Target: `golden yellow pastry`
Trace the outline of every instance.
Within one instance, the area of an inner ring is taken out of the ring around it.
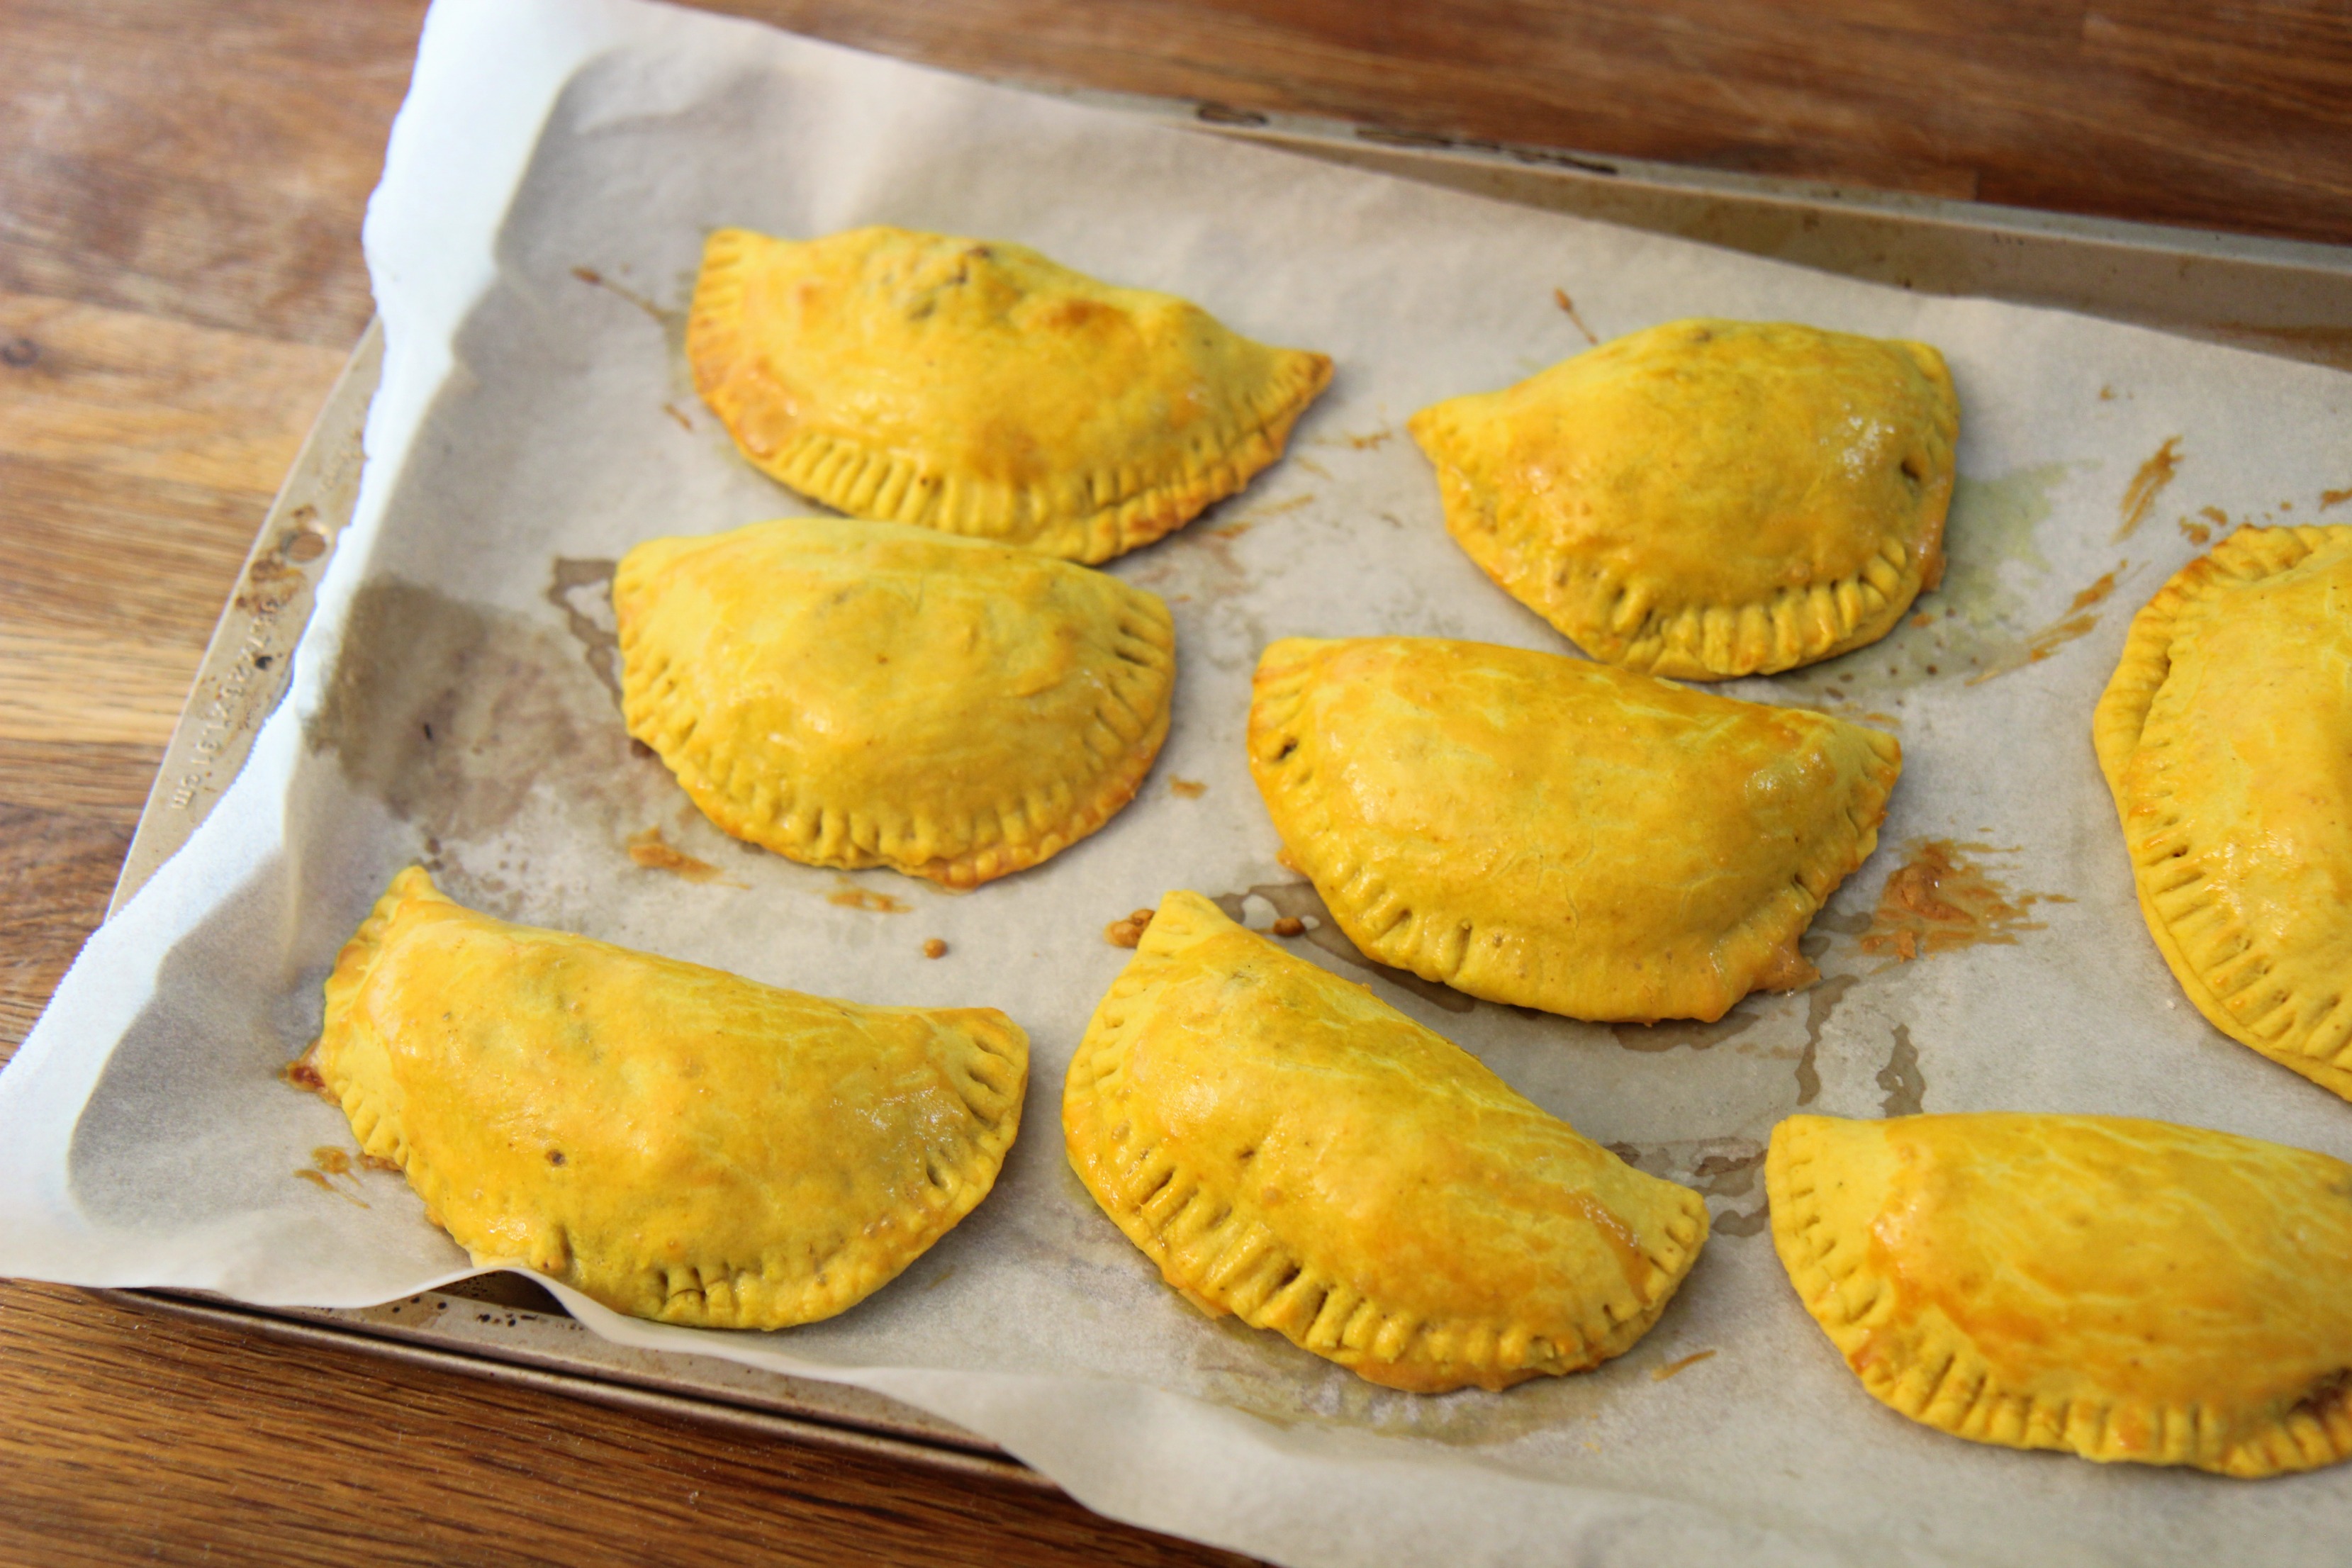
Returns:
[[[697,386],[754,466],[800,492],[852,515],[907,522],[1013,543],[1091,563],[1152,542],[1242,487],[1279,456],[1295,420],[1328,383],[1332,363],[1320,353],[1265,347],[1232,332],[1199,308],[1172,296],[1101,284],[1020,246],[876,226],[796,243],[731,228],[709,236],[689,318],[686,348]]]
[[[1801,1115],[1780,1123],[1770,1141],[1765,1173],[1775,1247],[1802,1302],[1873,1395],[1914,1420],[1978,1442],[2256,1477],[2315,1468],[2352,1455],[2352,1165],[2315,1153],[2228,1134],[2129,1118],[1977,1113],[1860,1121]]]
[[[1085,567],[1030,552],[897,524],[799,518],[758,524],[715,536],[651,540],[623,558],[613,581],[628,731],[658,752],[701,810],[724,831],[808,864],[852,868],[880,866],[964,888],[1034,865],[1099,827],[1135,795],[1167,734],[1174,668],[1173,623],[1159,596]]]
[[[1382,1385],[1418,1392],[1508,1385],[1530,1377],[1580,1371],[1628,1350],[1657,1319],[1705,1243],[1708,1220],[1696,1193],[1642,1173],[1519,1096],[1466,1052],[1345,982],[1237,926],[1197,893],[1170,892],[1084,1034],[1065,1082],[1064,1123],[1071,1164],[1097,1203],[1185,1297],[1213,1317],[1232,1313]]]
[[[1833,889],[1870,855],[1901,761],[1894,737],[1818,713],[1742,702],[1568,657],[1465,642],[1383,637],[1354,640],[1283,639],[1266,647],[1256,672],[1247,741],[1253,773],[1292,862],[1311,879],[1345,934],[1370,957],[1483,998],[1596,1020],[1716,1019],[1754,988],[1793,989],[1818,977],[1798,951],[1801,935]]]
[[[2340,1095],[2352,1099],[2352,526],[2239,530],[2175,575],[2135,618],[2119,665],[2095,710],[2094,741],[2121,819],[2143,915],[2160,952],[2193,1004],[2221,1031]]]
[[[480,915],[440,895],[421,868],[403,871],[341,954],[325,987],[324,1027],[307,1061],[347,1114],[365,1153],[401,1165],[432,1218],[479,1260],[521,1261],[623,1313],[702,1327],[772,1329],[835,1315],[889,1281],[987,1196],[1016,1131],[1028,1068],[1026,1035],[996,1010],[870,1007],[768,987],[721,972]]]
[[[1409,427],[1438,470],[1448,531],[1490,577],[1598,659],[1665,676],[1706,679],[1782,670],[1839,655],[1882,637],[1942,572],[1941,534],[1953,487],[1958,402],[1943,357],[1927,344],[1872,339],[1790,324],[1697,320],[1671,322],[1612,341],[1503,391],[1453,399],[1420,411]]]

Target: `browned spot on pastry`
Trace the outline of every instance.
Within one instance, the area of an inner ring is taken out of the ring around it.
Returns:
[[[862,889],[843,879],[835,889],[826,895],[827,901],[836,906],[891,914],[911,912],[912,906],[892,896]]]
[[[2120,523],[2112,540],[2119,542],[2129,536],[2147,518],[2159,496],[2176,476],[2181,458],[2179,435],[2168,438],[2140,467],[2125,490],[2119,504]]]
[[[1687,1355],[1674,1362],[1653,1369],[1651,1375],[1654,1381],[1664,1382],[1694,1365],[1718,1353],[1715,1349],[1708,1349]]]
[[[632,861],[641,868],[667,871],[696,883],[706,883],[723,879],[719,868],[667,843],[659,826],[655,826],[631,836],[626,842],[627,852]],[[742,887],[740,883],[728,883],[731,886]]]
[[[1110,945],[1131,950],[1138,946],[1155,912],[1148,908],[1134,910],[1129,915],[1106,926],[1105,936]]]
[[[1172,794],[1184,798],[1199,798],[1206,793],[1207,785],[1203,782],[1171,776],[1171,786]]]
[[[949,945],[944,940],[934,937],[926,940],[922,946],[923,955],[928,959],[938,959],[945,956],[949,951]]]

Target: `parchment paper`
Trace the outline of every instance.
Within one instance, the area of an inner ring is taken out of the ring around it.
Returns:
[[[0,1271],[89,1284],[200,1286],[261,1303],[369,1304],[472,1271],[394,1174],[290,1178],[349,1131],[331,1108],[274,1079],[316,1029],[322,974],[393,870],[422,858],[455,897],[498,913],[873,1003],[996,1005],[1032,1032],[1034,1072],[1023,1132],[994,1196],[897,1283],[839,1320],[764,1337],[659,1328],[565,1301],[612,1338],[864,1384],[987,1434],[1104,1513],[1291,1563],[2339,1562],[2352,1530],[2352,1469],[2258,1484],[1979,1447],[1916,1426],[1871,1402],[1801,1309],[1762,1235],[1762,1141],[1782,1115],[2003,1108],[2156,1115],[2352,1156],[2352,1108],[2220,1037],[2181,1001],[2142,926],[2087,725],[2131,612],[2194,550],[2187,527],[2315,520],[2326,487],[2352,485],[2346,377],[2048,311],[1923,298],[1162,130],[712,18],[611,0],[444,0],[432,13],[365,237],[389,347],[359,511],[325,580],[289,700],[203,830],[89,946],[0,1085]],[[1125,960],[1102,927],[1174,886],[1223,896],[1255,923],[1313,910],[1249,784],[1241,742],[1250,666],[1274,636],[1406,631],[1563,648],[1445,539],[1433,479],[1399,423],[1428,401],[1517,379],[1600,338],[1693,313],[1786,319],[1937,342],[1951,359],[1965,410],[1948,579],[1885,644],[1738,693],[1879,718],[1906,749],[1880,853],[1840,891],[1809,941],[1826,978],[1805,994],[1752,999],[1718,1025],[1615,1030],[1486,1005],[1354,967],[1338,942],[1301,949],[1476,1051],[1520,1089],[1649,1169],[1708,1191],[1717,1233],[1672,1309],[1636,1350],[1592,1374],[1428,1399],[1380,1391],[1267,1335],[1207,1321],[1168,1290],[1068,1174],[1056,1117],[1062,1072],[1091,1007]],[[802,237],[877,220],[1024,242],[1097,276],[1183,293],[1252,336],[1331,352],[1339,370],[1283,461],[1238,499],[1110,569],[1171,599],[1181,659],[1173,734],[1146,790],[1108,828],[1038,869],[959,897],[885,872],[843,878],[740,847],[709,828],[619,725],[604,572],[632,542],[812,510],[745,466],[688,386],[678,324],[704,231],[727,223]],[[1938,840],[2006,892],[1982,942],[1905,962],[1863,946],[1884,883],[1921,840]],[[2128,487],[2171,437],[2179,470],[2135,533],[2118,540]],[[632,863],[625,841],[650,827],[718,872],[702,883]]]

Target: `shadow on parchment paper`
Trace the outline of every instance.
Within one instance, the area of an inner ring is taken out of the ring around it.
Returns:
[[[312,752],[331,755],[349,785],[381,799],[394,816],[417,828],[427,869],[453,877],[446,891],[496,914],[551,924],[551,911],[526,907],[530,868],[526,847],[509,846],[493,861],[486,849],[533,804],[543,805],[565,817],[570,844],[609,843],[619,858],[625,836],[677,807],[676,785],[659,762],[633,749],[609,687],[572,630],[560,629],[512,611],[460,601],[413,584],[389,579],[364,586],[352,605],[342,659],[305,740]]]

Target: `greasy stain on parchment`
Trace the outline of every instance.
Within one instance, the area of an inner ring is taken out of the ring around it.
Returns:
[[[1715,1021],[1665,1020],[1651,1024],[1616,1024],[1610,1026],[1617,1045],[1635,1052],[1656,1053],[1680,1048],[1705,1051],[1748,1032],[1762,1017],[1761,1013],[1744,1004],[1735,1007]]]
[[[1554,288],[1553,301],[1557,308],[1565,314],[1590,345],[1597,345],[1600,341],[1582,319],[1572,300],[1563,289]]]
[[[617,701],[621,694],[619,642],[610,592],[617,562],[604,558],[577,559],[555,557],[543,599],[565,617],[567,630],[579,645],[587,666]]]
[[[1254,584],[1253,574],[1234,552],[1238,543],[1261,521],[1297,510],[1314,501],[1313,494],[1295,495],[1271,503],[1249,501],[1247,492],[1218,503],[1190,525],[1162,539],[1139,555],[1139,563],[1126,579],[1163,597],[1179,618],[1179,639],[1200,650],[1195,656],[1223,670],[1252,668],[1259,652],[1273,637],[1247,593]]]
[[[740,889],[748,885],[726,879],[718,868],[667,843],[658,824],[629,836],[625,847],[631,861],[641,868],[664,871],[698,884],[718,882]]]
[[[373,1206],[355,1194],[360,1184],[351,1156],[341,1149],[332,1146],[320,1146],[312,1150],[312,1165],[293,1171],[292,1175],[364,1209]],[[333,1177],[350,1181],[354,1190],[348,1192],[334,1184]]]
[[[835,888],[825,895],[826,901],[835,906],[891,914],[912,912],[913,906],[893,896],[860,887],[845,877],[836,877]]]
[[[2008,649],[2000,658],[1971,675],[1967,683],[1971,686],[2051,658],[2062,645],[2089,634],[2100,618],[2095,607],[2111,596],[2130,563],[2126,560],[2076,594],[2064,614]]]
[[[1794,1110],[1813,1103],[1823,1089],[1817,1059],[1826,1029],[1848,994],[1865,976],[1830,960],[1841,939],[1855,939],[1870,927],[1867,915],[1823,910],[1800,940],[1801,952],[1822,970],[1820,979],[1799,994],[1804,998],[1803,1043],[1793,1062]],[[1611,1151],[1632,1166],[1692,1186],[1708,1197],[1740,1200],[1749,1197],[1765,1147],[1752,1139],[1731,1137],[1662,1145],[1611,1144]],[[1789,1014],[1773,995],[1751,995],[1712,1024],[1691,1022],[1612,1026],[1612,1036],[1623,1048],[1653,1052],[1686,1048],[1700,1053],[1741,1037],[1768,1018]],[[1726,1207],[1712,1213],[1711,1226],[1717,1235],[1746,1238],[1763,1232],[1769,1221],[1762,1194],[1755,1191],[1752,1208]],[[1766,1053],[1785,1058],[1787,1047]]]
[[[608,271],[587,264],[572,268],[569,275],[579,282],[631,305],[658,327],[668,353],[667,357],[671,369],[671,399],[657,403],[658,412],[690,434],[699,434],[681,405],[691,405],[696,399],[685,348],[690,312],[686,307],[665,307],[625,279],[630,269],[624,263]],[[672,296],[690,300],[698,279],[698,268],[688,269],[672,279]]]
[[[2126,487],[2119,504],[2119,524],[2111,540],[2116,543],[2124,541],[2146,521],[2159,497],[2176,476],[2181,458],[2179,444],[2182,437],[2177,435],[2166,439],[2154,454],[2142,464]]]
[[[366,584],[354,598],[326,699],[304,737],[312,752],[331,754],[350,785],[379,798],[394,815],[417,827],[433,869],[442,844],[482,843],[510,823],[536,795],[546,795],[574,822],[582,842],[615,843],[673,804],[675,785],[658,763],[635,753],[614,711],[611,693],[584,668],[575,638],[513,612],[451,598],[419,584],[387,579]],[[504,878],[476,869],[467,878],[470,893],[498,914],[520,913],[520,891]]]
[[[1879,725],[1901,721],[1895,710],[1904,691],[1930,680],[1967,678],[2014,658],[2030,636],[2031,595],[2053,572],[2035,535],[2053,513],[2053,493],[2071,473],[2069,464],[2032,466],[1990,480],[1958,477],[1944,534],[1945,571],[1936,591],[1920,595],[1910,613],[1884,638],[1853,652],[1775,677],[1769,701],[1800,703]]]
[[[2015,895],[1968,856],[2004,853],[1991,846],[1939,839],[1912,839],[1904,845],[1905,862],[1889,874],[1861,945],[1864,952],[1891,957],[1895,963],[1982,944],[2015,945],[2018,933],[2046,929],[2028,913],[2037,903],[2074,901],[2063,894],[2027,892]]]
[[[1875,1082],[1886,1094],[1882,1102],[1882,1115],[1891,1117],[1917,1114],[1922,1112],[1926,1080],[1906,1025],[1898,1024],[1894,1026],[1889,1062],[1876,1074]]]

